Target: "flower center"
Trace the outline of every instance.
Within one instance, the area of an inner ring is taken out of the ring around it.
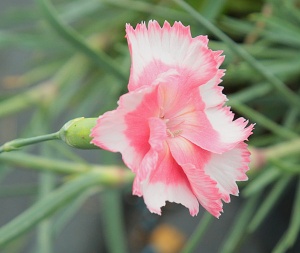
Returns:
[[[178,123],[177,124],[170,119],[165,118],[165,116],[163,108],[160,108],[160,111],[159,118],[165,122],[167,129],[166,128],[167,136],[173,138],[180,136],[183,130],[179,128],[182,122]]]

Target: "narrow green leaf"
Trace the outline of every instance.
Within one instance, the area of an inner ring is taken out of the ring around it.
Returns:
[[[112,74],[121,81],[127,83],[127,75],[122,72],[119,67],[117,67],[115,63],[103,52],[97,52],[88,45],[86,43],[82,37],[73,29],[62,22],[58,16],[54,7],[49,0],[39,0],[38,1],[44,14],[48,21],[58,34],[76,48],[87,56],[97,65]]]
[[[209,0],[205,0],[207,1],[204,1],[204,4],[202,8],[202,12],[203,14],[208,20],[213,21],[214,21],[217,16],[219,15],[223,8],[226,2],[226,0],[217,0],[213,1]]]
[[[52,229],[52,219],[49,217],[40,222],[38,225],[37,232],[38,230],[37,239],[37,252],[42,253],[52,253],[53,251],[53,238],[51,233]],[[53,190],[55,186],[55,176],[53,173],[45,171],[46,172],[44,172],[40,174],[39,183],[39,198],[40,200],[46,198]],[[44,153],[46,152],[41,152]]]
[[[33,195],[37,194],[38,190],[36,189],[38,189],[36,185],[27,185],[18,184],[18,185],[14,186],[16,185],[1,186],[0,189],[0,198],[12,197],[19,196],[24,196]]]
[[[205,232],[209,227],[214,218],[210,213],[206,212],[205,212],[198,225],[193,233],[189,239],[181,252],[182,253],[191,253],[195,252],[195,249],[197,245],[200,241]]]
[[[290,162],[286,162],[281,159],[272,158],[268,160],[270,161],[269,162],[275,166],[279,169],[283,171],[282,172],[290,174],[300,174],[300,168],[298,162],[296,165],[294,162],[294,164]]]
[[[300,229],[300,183],[300,179],[298,176],[298,183],[296,191],[292,213],[289,226],[287,230],[284,234],[283,236],[273,250],[272,253],[282,253],[286,252],[289,248],[293,246],[298,237]]]
[[[257,16],[257,20],[261,21],[267,24],[270,28],[272,33],[277,34],[279,38],[281,37],[286,39],[286,41],[293,41],[295,45],[296,45],[300,46],[300,31],[299,27],[294,25],[290,22],[278,17],[273,16],[269,17],[261,16]]]
[[[155,5],[150,3],[140,1],[124,0],[121,1],[117,0],[104,0],[103,2],[106,4],[112,5],[118,7],[146,13],[155,13],[155,15],[163,17],[165,19],[169,19],[180,20],[183,22],[193,23],[194,19],[190,17],[191,16],[181,11],[176,10],[171,8],[164,7],[159,5]]]
[[[276,169],[272,168],[266,168],[259,174],[258,174],[256,178],[249,182],[249,184],[243,189],[242,194],[243,196],[248,197],[261,191],[270,184],[274,181],[281,175],[280,170]]]
[[[5,179],[6,175],[8,175],[12,170],[5,165],[1,164],[0,169],[0,183]]]
[[[264,201],[258,209],[255,215],[249,224],[248,228],[248,232],[251,233],[255,231],[260,225],[272,209],[277,202],[278,204],[278,200],[283,193],[286,188],[286,187],[290,181],[291,181],[292,177],[291,175],[285,175],[276,182],[266,197],[264,197]]]
[[[102,188],[98,187],[96,188],[88,189],[79,194],[77,197],[72,199],[68,205],[59,212],[57,216],[53,222],[52,231],[51,235],[55,238],[60,236],[60,233],[63,229],[79,210],[87,199],[92,195],[98,192]]]
[[[248,102],[260,97],[264,96],[270,92],[271,91],[271,87],[268,84],[264,83],[259,83],[259,84],[252,86],[249,87],[235,93],[229,96],[228,97],[229,101],[232,100],[245,103],[246,102]]]
[[[52,192],[32,206],[20,215],[0,229],[0,248],[32,228],[32,227],[64,206],[72,199],[76,197],[80,193],[84,190],[92,186],[99,184],[99,176],[94,172],[90,172],[83,175],[79,176],[73,180],[65,184],[56,190]]]
[[[121,201],[121,196],[118,190],[111,189],[111,190],[104,191],[101,195],[103,206],[102,204],[101,212],[105,228],[105,239],[108,250],[108,252],[113,253],[126,253],[128,252],[127,240],[125,234],[124,221],[122,208]]]
[[[259,193],[255,195],[250,197],[244,205],[235,219],[235,220],[232,226],[229,231],[228,235],[223,244],[218,252],[223,253],[232,253],[237,252],[238,247],[246,235],[246,229],[249,222],[256,210],[257,204],[259,200],[260,194],[261,193]]]

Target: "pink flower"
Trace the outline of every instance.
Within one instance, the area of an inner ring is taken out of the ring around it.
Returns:
[[[151,212],[159,214],[166,201],[180,203],[188,208],[192,216],[196,215],[199,210],[199,203],[214,216],[218,217],[222,211],[222,200],[230,203],[230,194],[238,196],[238,188],[235,182],[247,180],[246,172],[248,168],[250,154],[244,141],[252,134],[253,125],[246,127],[249,122],[242,118],[233,120],[234,114],[225,106],[226,96],[222,94],[222,87],[218,86],[224,73],[219,67],[223,61],[222,52],[208,49],[208,40],[206,36],[191,37],[190,29],[177,22],[171,27],[169,23],[165,22],[162,29],[156,21],[150,21],[147,28],[145,23],[138,24],[135,29],[127,23],[126,32],[132,62],[127,94],[121,96],[116,110],[108,112],[99,117],[97,124],[92,131],[93,143],[101,148],[116,152],[121,152],[123,161],[136,175],[133,185],[133,194],[144,197],[144,201]]]

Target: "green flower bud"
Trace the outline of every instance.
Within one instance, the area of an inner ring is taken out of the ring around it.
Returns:
[[[82,118],[78,118],[71,120],[64,125],[59,132],[60,139],[70,146],[81,149],[98,149],[98,147],[90,143],[92,139],[90,136],[91,129],[96,125],[97,118],[88,118],[80,117]]]

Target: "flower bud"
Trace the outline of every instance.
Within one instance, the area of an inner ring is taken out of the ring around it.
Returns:
[[[81,149],[97,149],[98,147],[90,143],[92,139],[90,136],[90,132],[92,128],[96,125],[97,118],[88,118],[80,117],[82,118],[78,118],[71,120],[64,125],[59,132],[60,139],[70,146]]]

